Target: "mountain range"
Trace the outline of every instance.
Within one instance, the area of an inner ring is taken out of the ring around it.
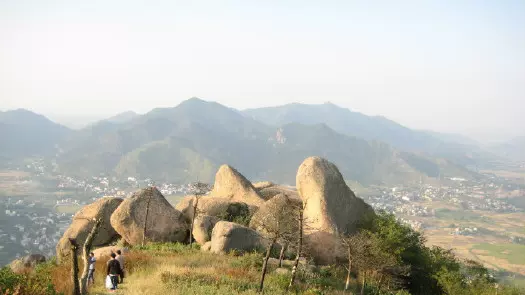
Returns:
[[[423,178],[450,177],[477,177],[476,173],[468,169],[469,165],[476,165],[491,155],[467,140],[459,140],[457,136],[442,135],[426,131],[412,130],[383,117],[371,117],[339,107],[330,103],[319,105],[292,104],[278,107],[238,111],[213,102],[192,98],[172,108],[157,108],[143,115],[128,112],[101,121],[79,130],[72,130],[52,122],[44,117],[24,110],[0,112],[0,135],[8,140],[0,148],[0,161],[6,162],[37,156],[48,158],[56,162],[60,173],[76,176],[89,176],[103,174],[124,177],[131,176],[182,183],[196,180],[211,182],[218,167],[225,162],[235,167],[252,180],[269,180],[293,185],[297,168],[304,158],[315,155],[322,156],[336,163],[348,179],[365,184],[398,183],[415,182]]]

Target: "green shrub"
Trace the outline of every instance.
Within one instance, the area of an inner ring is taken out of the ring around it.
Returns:
[[[56,295],[60,294],[55,289],[52,282],[51,269],[54,265],[53,262],[49,262],[35,267],[35,271],[22,274],[16,274],[12,272],[10,268],[6,267],[0,269],[0,292],[5,295],[14,294],[48,295]]]
[[[152,252],[158,252],[163,253],[161,252],[172,253],[184,253],[190,251],[197,251],[201,248],[196,244],[195,243],[191,249],[189,245],[187,245],[179,243],[147,243],[146,245],[142,246],[137,246],[133,247],[133,249],[141,251]]]
[[[236,259],[232,259],[230,263],[230,267],[234,268],[238,268],[246,270],[259,270],[262,268],[263,262],[263,255],[260,253],[255,252],[251,253],[248,253],[242,256],[237,257]]]

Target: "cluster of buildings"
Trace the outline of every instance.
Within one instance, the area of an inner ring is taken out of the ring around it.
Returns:
[[[410,186],[387,188],[377,188],[374,193],[363,196],[364,200],[368,203],[376,210],[383,210],[396,215],[404,222],[408,224],[413,228],[417,230],[433,225],[434,222],[432,218],[436,216],[435,208],[440,208],[431,204],[450,204],[458,210],[472,210],[503,213],[511,213],[523,211],[505,200],[505,191],[502,186],[489,179],[484,181],[474,182],[459,178],[451,178],[447,186],[435,186],[426,184],[422,184]],[[467,235],[474,235],[479,232],[477,228],[470,228],[458,228],[450,234]],[[426,220],[422,224],[421,220]]]
[[[40,253],[46,255],[47,257],[54,256],[56,244],[65,230],[70,225],[72,214],[67,214],[59,213],[41,206],[27,207],[34,202],[19,200],[15,202],[8,198],[0,199],[0,221],[2,225],[0,231],[0,261],[0,265],[4,265],[15,259],[31,253]]]

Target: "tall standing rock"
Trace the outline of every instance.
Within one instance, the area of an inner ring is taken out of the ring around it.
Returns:
[[[335,235],[345,233],[351,234],[356,231],[358,224],[365,221],[374,214],[373,209],[361,199],[355,196],[345,182],[343,177],[336,166],[325,159],[317,157],[309,157],[299,167],[296,179],[297,190],[305,205],[304,216],[307,225],[305,229],[309,251],[319,263],[332,263],[335,259],[336,248]]]
[[[139,245],[142,243],[144,234],[144,224],[147,217],[145,241],[150,242],[182,242],[186,239],[188,231],[187,221],[181,212],[172,207],[160,192],[155,187],[150,187],[136,192],[131,198],[124,200],[111,217],[111,224],[120,235],[131,245]]]
[[[117,232],[112,226],[110,220],[111,216],[113,213],[123,201],[123,199],[110,197],[106,197],[100,199],[93,203],[84,207],[74,215],[72,223],[59,241],[56,248],[57,256],[59,261],[70,254],[70,247],[69,238],[75,239],[79,245],[83,245],[89,233],[94,225],[94,219],[101,218],[101,223],[92,245],[95,247],[104,246],[117,240],[119,236]]]
[[[221,166],[216,174],[214,188],[210,195],[214,197],[227,198],[233,201],[243,202],[251,206],[259,206],[265,201],[257,192],[250,181],[249,181],[233,167],[226,165]]]

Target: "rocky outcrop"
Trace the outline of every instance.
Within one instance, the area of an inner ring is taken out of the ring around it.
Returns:
[[[105,246],[117,240],[119,236],[117,232],[112,226],[110,220],[112,214],[123,201],[121,198],[106,197],[100,199],[93,203],[84,207],[74,215],[72,223],[59,241],[56,248],[57,258],[60,261],[70,254],[70,245],[69,238],[75,239],[79,245],[83,245],[89,233],[94,225],[94,219],[101,219],[101,224],[93,242],[93,247]]]
[[[198,244],[202,245],[211,240],[212,232],[214,227],[216,223],[220,221],[220,218],[214,216],[202,215],[198,215],[194,221],[194,225],[192,233],[193,237]]]
[[[265,201],[256,191],[251,182],[249,181],[235,169],[227,165],[222,165],[216,174],[214,188],[210,195],[214,197],[225,198],[238,202],[243,202],[251,206],[259,206]]]
[[[258,191],[262,189],[274,186],[275,184],[269,181],[261,181],[263,182],[259,182],[253,183],[253,187]]]
[[[148,242],[181,242],[185,241],[188,233],[188,224],[186,219],[181,212],[172,207],[160,192],[155,187],[151,187],[139,191],[130,198],[125,200],[111,216],[111,224],[127,243],[133,246],[141,244],[144,236],[144,224],[147,218],[145,240]]]
[[[227,253],[233,250],[241,252],[250,252],[258,250],[264,250],[269,242],[254,230],[231,222],[221,221],[215,225],[212,233],[211,248],[211,252],[219,254],[220,253]]]
[[[278,195],[281,194],[287,195],[288,197],[300,200],[300,197],[296,189],[290,187],[272,184],[267,186],[263,186],[261,185],[257,190],[257,191],[262,198],[266,200],[269,200]]]
[[[96,249],[92,251],[94,253],[94,257],[99,261],[106,259],[109,259],[111,253],[116,253],[117,250],[121,250],[123,254],[125,254],[130,250],[126,247],[110,246],[106,246],[108,247],[104,247]]]
[[[15,260],[10,263],[9,266],[14,273],[21,273],[33,270],[38,264],[45,263],[46,259],[44,255],[38,254],[32,254]]]
[[[298,192],[305,205],[304,217],[308,224],[305,228],[306,242],[309,250],[318,263],[330,263],[334,262],[337,244],[332,237],[337,234],[355,232],[359,223],[365,221],[374,215],[373,209],[361,199],[355,196],[345,182],[343,177],[335,165],[324,159],[317,157],[312,157],[305,160],[299,168],[296,179]]]
[[[201,251],[205,252],[209,252],[211,249],[211,245],[212,245],[211,241],[209,241],[205,243],[201,246]]]
[[[277,230],[282,233],[291,233],[298,232],[298,221],[299,211],[302,207],[302,200],[293,198],[283,194],[279,194],[266,202],[258,209],[252,217],[250,223],[250,227],[266,236],[268,230],[273,231]]]
[[[222,220],[232,220],[236,218],[250,214],[250,211],[248,205],[242,202],[237,202],[224,198],[218,198],[210,196],[202,196],[198,198],[197,211],[198,215],[205,215],[217,217]],[[174,207],[181,212],[190,223],[193,216],[194,206],[196,200],[196,196],[186,196]]]

